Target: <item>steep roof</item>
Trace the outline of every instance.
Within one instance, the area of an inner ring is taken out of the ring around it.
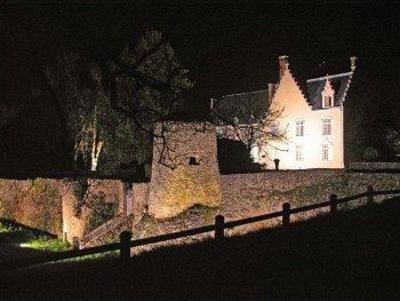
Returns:
[[[268,90],[257,90],[259,91],[246,92],[244,93],[228,95],[224,96],[214,104],[214,108],[215,112],[223,121],[233,123],[235,118],[236,118],[238,122],[243,124],[250,123],[258,121],[262,119],[266,116],[268,105]]]
[[[344,103],[346,94],[350,84],[351,79],[353,72],[347,72],[318,78],[310,79],[306,81],[306,96],[313,110],[322,109],[322,92],[325,86],[327,80],[329,80],[335,92],[334,97],[334,106],[339,106]]]
[[[265,117],[270,104],[268,100],[268,89],[242,93],[223,96],[221,99],[214,104],[215,113],[225,122],[234,123],[235,117],[238,123],[244,124],[256,122],[264,118]],[[347,72],[345,73],[335,74],[306,80],[305,85],[298,82],[296,82],[304,95],[312,110],[322,110],[322,92],[328,79],[334,91],[334,106],[339,106],[344,103],[347,91],[350,85],[353,72]]]

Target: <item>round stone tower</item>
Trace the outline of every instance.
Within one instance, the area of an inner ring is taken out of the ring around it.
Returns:
[[[217,156],[216,130],[214,125],[206,122],[183,122],[169,121],[156,124],[154,134],[152,172],[150,185],[149,208],[149,213],[159,219],[175,216],[196,204],[215,207],[222,205],[222,192],[220,184]]]

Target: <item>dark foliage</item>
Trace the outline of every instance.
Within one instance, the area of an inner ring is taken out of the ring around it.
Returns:
[[[117,210],[117,204],[115,203],[106,202],[103,197],[100,197],[96,198],[89,204],[91,208],[94,212],[92,213],[88,222],[88,232],[92,231],[93,230],[102,225],[114,217]]]
[[[249,155],[249,151],[245,144],[240,141],[236,141],[228,139],[218,139],[217,143],[218,151],[218,159],[219,169],[222,174],[237,173],[255,172],[260,171],[261,164],[254,163],[251,159]]]

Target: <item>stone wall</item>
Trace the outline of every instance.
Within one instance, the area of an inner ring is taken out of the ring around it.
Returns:
[[[331,193],[335,193],[339,197],[343,197],[365,192],[368,185],[372,185],[376,189],[400,189],[400,174],[382,173],[349,173],[339,170],[304,170],[300,171],[285,171],[238,175],[225,175],[220,177],[224,195],[224,205],[222,211],[227,220],[233,220],[267,213],[282,210],[282,203],[289,202],[292,208],[327,201]],[[326,212],[328,208],[312,211],[302,214],[295,215],[293,220],[299,220]],[[281,219],[276,219],[265,223],[261,223],[242,228],[243,231],[253,230],[261,226],[267,226],[278,225]],[[358,205],[365,204],[365,200],[360,200],[341,206],[348,208]],[[383,198],[376,198],[379,200]]]
[[[149,213],[159,219],[172,217],[197,204],[208,206],[217,206],[222,204],[222,192],[220,186],[219,173],[217,159],[217,147],[215,126],[208,123],[197,123],[168,122],[157,124],[155,128],[155,137],[153,147],[153,153],[152,176],[150,186]]]
[[[309,186],[321,182],[328,178],[333,178],[344,174],[343,170],[328,169],[324,170],[303,170],[281,171],[272,171],[260,173],[221,175],[221,182],[224,200],[224,212],[227,218],[238,218],[251,216],[254,212],[254,208],[261,206],[261,202],[271,193],[283,192],[295,189],[299,187]],[[271,207],[270,211],[275,208]]]
[[[177,216],[166,220],[157,220],[148,215],[141,222],[133,226],[132,231],[135,238],[141,238],[199,227],[213,223],[215,215],[220,213],[225,216],[226,221],[240,219],[282,210],[282,203],[289,202],[293,208],[327,201],[332,193],[337,194],[339,198],[365,192],[368,185],[372,185],[376,190],[400,189],[400,174],[388,173],[349,173],[342,170],[302,170],[300,171],[284,171],[244,174],[221,175],[220,180],[224,198],[224,205],[218,208],[212,208],[198,207],[192,208]],[[242,234],[268,227],[279,226],[281,222],[281,217],[240,227],[226,231],[226,235],[233,235]],[[329,208],[322,208],[291,216],[291,220],[295,222],[329,212]],[[366,197],[339,206],[339,210],[345,210],[366,204]],[[182,239],[173,243],[186,243],[195,241],[211,236],[209,234]],[[379,202],[388,196],[375,197],[375,201]],[[153,247],[146,247],[145,250]]]
[[[64,192],[62,197],[63,215],[63,236],[71,243],[83,237],[95,228],[93,225],[93,218],[99,217],[98,221],[106,222],[106,217],[102,218],[104,215],[104,205],[108,203],[116,206],[119,210],[116,210],[114,216],[120,214],[120,208],[125,196],[124,189],[124,183],[119,180],[78,179],[70,181],[63,186]]]
[[[349,169],[360,170],[388,170],[395,169],[400,170],[400,162],[350,162],[349,165]]]
[[[123,206],[126,195],[126,184],[120,180],[88,179],[84,178],[78,179],[62,179],[35,178],[26,180],[14,179],[0,179],[0,218],[7,219],[38,229],[63,237],[72,242],[74,237],[79,239],[92,230],[94,224],[101,222],[104,217],[104,204],[115,204],[115,215],[123,215]],[[145,183],[133,183],[132,187],[133,205],[133,215],[141,216],[146,211],[149,185]]]
[[[217,182],[221,188],[220,192],[224,202],[219,202],[217,207],[214,203],[206,203],[193,207],[194,203],[185,203],[187,210],[169,219],[158,219],[146,214],[151,187],[150,183],[132,183],[133,211],[132,230],[136,238],[188,229],[212,223],[216,214],[220,213],[224,215],[227,221],[234,220],[281,210],[283,202],[289,202],[293,208],[328,200],[330,194],[334,193],[341,197],[353,195],[365,191],[367,186],[371,185],[377,190],[400,189],[400,173],[350,173],[343,170],[330,170],[275,171],[247,174],[220,175]],[[83,180],[63,180],[38,178],[30,180],[0,180],[0,217],[14,220],[20,223],[56,234],[60,237],[65,233],[69,242],[73,242],[75,236],[80,240],[91,230],[89,221],[95,214],[91,206],[96,199],[104,203],[122,204],[126,194],[126,184],[119,180],[101,180],[89,179],[86,189],[82,189]],[[280,218],[269,221],[235,228],[226,234],[239,234],[280,224]],[[327,211],[327,208],[293,216],[294,221],[305,219]],[[366,198],[342,205],[340,209],[352,208],[366,203]],[[121,208],[117,213],[123,217],[124,213]],[[376,201],[381,201],[384,197],[377,197]],[[115,233],[115,239],[119,233]]]
[[[149,196],[150,192],[150,183],[134,183],[132,187],[132,198],[133,204],[132,208],[133,214],[135,217],[135,219],[140,218],[145,213],[147,213],[148,209]]]
[[[27,180],[4,179],[0,179],[0,218],[10,219],[16,222],[60,236],[62,233],[62,191],[63,181],[55,179],[36,178]]]

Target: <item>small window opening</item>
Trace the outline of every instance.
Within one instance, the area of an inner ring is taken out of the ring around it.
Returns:
[[[194,157],[190,157],[189,161],[189,165],[199,165],[199,164],[196,158]]]

